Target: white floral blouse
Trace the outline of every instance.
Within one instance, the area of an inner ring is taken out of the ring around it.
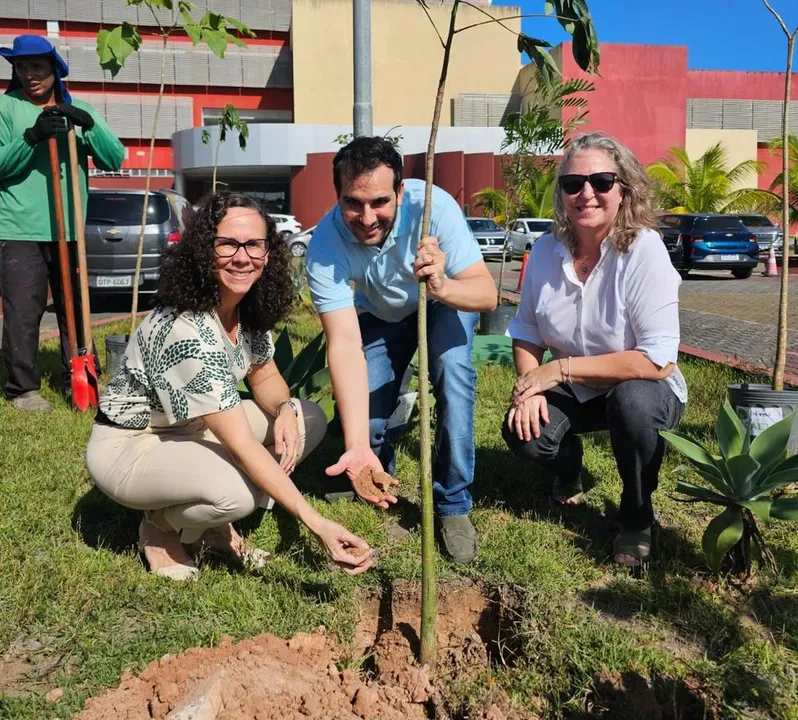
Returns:
[[[114,424],[135,429],[183,424],[198,417],[236,407],[241,402],[237,385],[248,373],[252,365],[264,364],[274,356],[274,346],[270,332],[251,334],[242,330],[239,323],[235,346],[229,339],[215,313],[177,313],[173,308],[152,311],[137,329],[134,339],[129,343],[119,367],[99,402],[101,412]]]

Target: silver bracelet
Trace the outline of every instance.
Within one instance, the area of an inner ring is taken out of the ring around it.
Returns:
[[[289,399],[279,403],[276,408],[275,417],[279,415],[282,409],[285,405],[289,405],[292,409],[294,413],[295,417],[298,417],[298,408],[296,404],[293,399]]]

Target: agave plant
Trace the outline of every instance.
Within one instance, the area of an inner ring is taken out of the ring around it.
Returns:
[[[733,553],[732,574],[749,573],[751,566],[751,542],[755,542],[762,557],[775,572],[775,560],[766,545],[757,525],[757,518],[766,523],[769,519],[798,520],[798,497],[773,496],[778,491],[798,480],[798,455],[788,456],[788,445],[795,416],[794,412],[768,428],[751,440],[747,431],[727,400],[717,413],[716,436],[721,452],[719,458],[678,432],[661,431],[661,435],[688,459],[695,470],[707,482],[709,487],[679,480],[676,489],[688,497],[687,502],[705,502],[725,508],[709,523],[703,535],[702,546],[707,563],[715,573],[719,573],[724,559],[729,552]]]

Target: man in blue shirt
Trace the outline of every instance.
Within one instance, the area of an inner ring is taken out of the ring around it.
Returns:
[[[472,502],[469,491],[474,469],[474,414],[476,374],[471,361],[472,342],[479,311],[493,310],[497,302],[494,283],[463,215],[453,198],[438,187],[433,188],[431,237],[420,238],[425,186],[422,180],[402,180],[402,159],[389,140],[362,136],[338,151],[333,164],[333,177],[339,203],[318,224],[307,253],[307,272],[312,298],[320,317],[327,341],[330,372],[344,436],[345,453],[326,471],[330,476],[345,472],[351,480],[366,466],[395,472],[395,452],[386,438],[387,422],[396,406],[401,380],[417,348],[418,280],[427,282],[429,363],[437,416],[433,473],[435,508],[443,547],[456,562],[468,563],[478,554],[477,536],[468,516]],[[395,497],[379,502],[377,498],[362,497],[384,509]]]

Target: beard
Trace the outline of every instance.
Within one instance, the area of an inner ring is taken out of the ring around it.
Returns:
[[[373,224],[367,227],[358,221],[355,221],[350,228],[360,243],[370,246],[381,246],[390,234],[396,222],[398,214],[399,206],[397,206],[392,217],[388,220],[383,219],[379,219]],[[367,235],[376,230],[380,230],[379,234],[372,238],[362,238],[361,235]]]

